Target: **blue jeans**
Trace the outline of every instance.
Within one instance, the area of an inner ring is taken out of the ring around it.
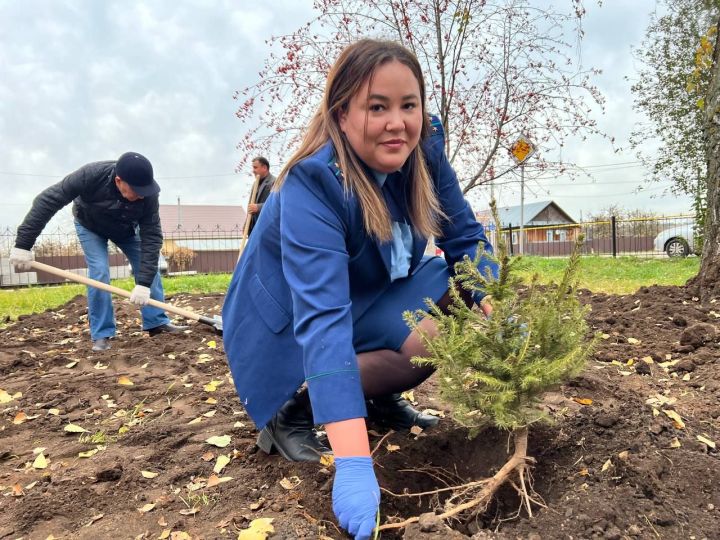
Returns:
[[[108,239],[93,232],[83,226],[79,222],[75,222],[76,231],[83,250],[88,269],[88,277],[92,279],[110,284],[110,275],[108,245]],[[88,315],[92,340],[112,337],[116,334],[116,328],[111,293],[92,287],[88,286],[87,290],[88,302]],[[139,234],[116,244],[129,260],[135,276],[140,266],[141,244]],[[170,319],[163,310],[152,306],[143,306],[141,309],[143,330],[148,330],[169,323]],[[161,278],[158,271],[150,287],[150,297],[159,301],[164,301],[164,295]]]

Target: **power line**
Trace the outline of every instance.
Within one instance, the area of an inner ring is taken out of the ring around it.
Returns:
[[[196,175],[186,176],[156,176],[155,179],[158,180],[190,179],[225,177],[237,176],[241,173],[223,173],[219,174]],[[67,174],[61,175],[40,174],[30,173],[22,173],[16,172],[0,171],[0,175],[11,176],[33,177],[54,178],[61,178],[67,176]]]
[[[642,161],[635,160],[631,161],[604,164],[584,165],[573,164],[573,167],[580,169],[595,169],[614,168],[611,170],[630,168],[638,168],[644,166]],[[242,173],[233,172],[233,173],[204,174],[198,175],[170,176],[159,176],[155,178],[161,180],[194,179],[205,178],[228,177],[237,176]],[[0,171],[0,175],[11,176],[37,177],[58,178],[66,176],[68,174],[55,174],[29,173],[9,171]]]

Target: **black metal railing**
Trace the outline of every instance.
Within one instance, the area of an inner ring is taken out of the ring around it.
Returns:
[[[521,228],[511,224],[502,231],[512,255],[520,254],[520,233],[523,235],[522,254],[545,257],[567,257],[571,253],[577,238],[583,234],[583,254],[601,256],[634,256],[647,258],[691,255],[700,248],[693,216],[680,215],[635,219],[617,219],[613,217],[606,221],[536,226]],[[194,273],[204,274],[232,272],[237,261],[243,236],[242,228],[227,230],[216,228],[165,231],[162,252],[168,262],[168,275]],[[59,230],[44,232],[37,240],[33,250],[36,260],[60,268],[82,274],[86,272],[85,260],[75,233]],[[57,283],[64,280],[43,272],[15,273],[9,264],[8,257],[15,240],[15,231],[9,228],[0,232],[0,286],[5,287]],[[111,278],[131,277],[131,272],[124,255],[113,244],[109,243]],[[488,237],[494,245],[497,233],[492,226],[487,226]]]

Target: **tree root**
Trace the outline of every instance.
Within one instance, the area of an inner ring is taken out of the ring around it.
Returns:
[[[444,520],[455,516],[469,509],[475,509],[473,515],[484,511],[494,495],[501,486],[507,482],[512,483],[519,494],[523,505],[531,518],[532,514],[532,503],[539,503],[531,496],[532,488],[532,482],[530,478],[529,464],[534,463],[534,458],[527,456],[528,427],[517,428],[513,433],[514,447],[514,453],[498,472],[490,478],[479,482],[483,487],[478,496],[464,503],[458,505],[438,515],[437,520]],[[378,531],[403,528],[419,521],[419,516],[415,516],[398,523],[386,523],[377,528]],[[520,485],[515,484],[510,477],[516,473]],[[466,489],[467,485],[459,487]]]

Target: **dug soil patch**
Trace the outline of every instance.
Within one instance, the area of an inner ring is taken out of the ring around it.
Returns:
[[[332,470],[321,465],[292,463],[258,452],[254,444],[257,433],[234,392],[220,338],[207,326],[193,324],[185,334],[150,337],[140,331],[136,309],[117,301],[119,332],[110,351],[95,354],[90,350],[85,297],[78,297],[58,310],[26,317],[0,331],[0,539],[188,538],[235,538],[257,518],[273,518],[271,539],[346,538],[336,527],[331,506]],[[582,293],[583,301],[591,305],[590,326],[603,335],[586,371],[569,384],[548,395],[543,406],[556,418],[554,424],[531,427],[528,453],[538,460],[533,470],[534,488],[545,507],[537,506],[532,518],[521,512],[516,492],[508,486],[482,516],[446,525],[425,521],[381,538],[578,539],[720,539],[720,396],[720,303],[701,307],[692,288],[650,287],[624,297]],[[444,489],[491,476],[508,456],[508,434],[488,428],[469,441],[466,430],[454,424],[431,379],[413,393],[418,407],[446,415],[435,430],[417,434],[371,431],[379,482],[382,488],[381,523],[391,522],[442,508],[450,499],[461,501],[461,492]],[[175,296],[171,302],[207,315],[219,313],[222,296]]]

